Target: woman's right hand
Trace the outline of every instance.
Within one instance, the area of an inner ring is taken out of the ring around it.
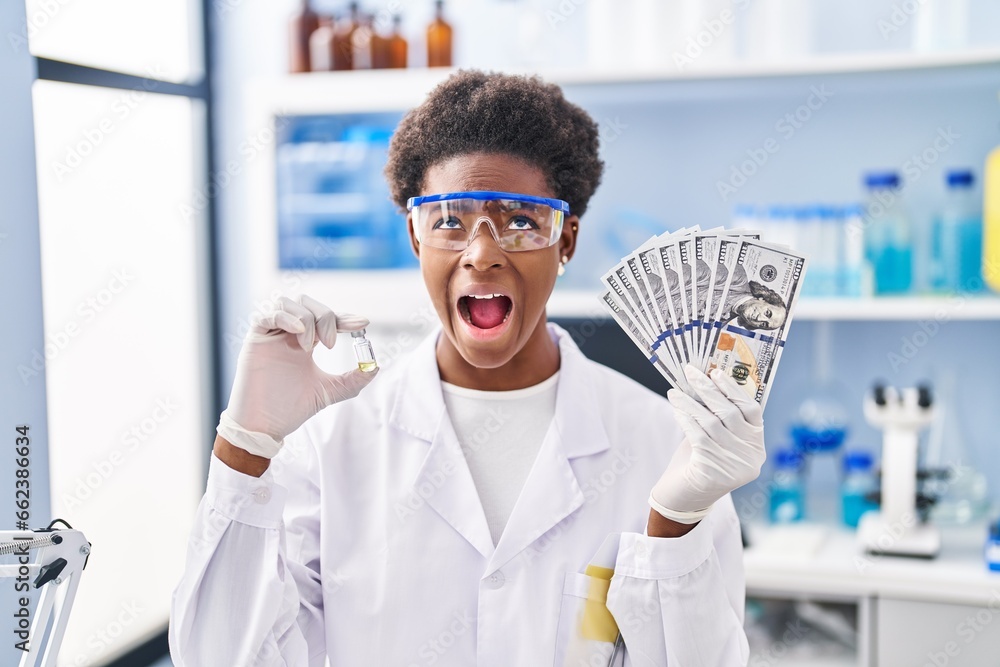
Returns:
[[[273,313],[252,317],[250,330],[243,342],[228,406],[220,418],[218,434],[231,444],[257,456],[270,458],[277,454],[284,438],[325,407],[356,396],[376,375],[378,371],[364,372],[357,368],[342,375],[329,374],[318,367],[313,359],[313,351],[318,341],[331,349],[336,342],[337,333],[361,330],[370,323],[367,319],[356,315],[335,313],[328,307],[305,295],[301,295],[295,301],[281,296]]]

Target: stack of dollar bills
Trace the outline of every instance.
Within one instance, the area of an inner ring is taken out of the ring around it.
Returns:
[[[806,267],[806,258],[788,247],[762,241],[757,233],[747,230],[714,229],[703,231],[696,227],[670,232],[652,238],[622,260],[602,277],[601,302],[630,338],[670,384],[696,397],[685,379],[684,366],[690,364],[706,372],[718,367],[731,376],[748,394],[764,407],[783,348]]]

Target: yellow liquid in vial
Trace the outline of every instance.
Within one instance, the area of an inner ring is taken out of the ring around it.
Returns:
[[[358,365],[361,371],[366,372],[371,372],[377,368],[377,362],[373,361],[369,362],[359,362]]]

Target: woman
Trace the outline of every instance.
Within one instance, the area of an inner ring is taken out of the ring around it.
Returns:
[[[386,171],[396,203],[406,208],[410,239],[442,326],[405,360],[380,373],[325,374],[311,361],[313,347],[368,324],[362,317],[335,313],[309,296],[283,300],[275,313],[256,321],[242,348],[228,408],[221,417],[206,491],[196,521],[184,577],[174,594],[170,649],[177,667],[260,665],[450,665],[525,665],[606,664],[620,632],[632,665],[744,665],[749,654],[742,628],[744,593],[739,525],[728,492],[756,477],[764,458],[760,408],[743,398],[730,377],[711,378],[689,367],[688,376],[702,402],[671,390],[668,402],[623,376],[587,360],[564,331],[546,322],[545,305],[562,267],[572,258],[581,217],[601,177],[597,126],[584,111],[566,101],[558,88],[531,78],[463,71],[451,77],[404,118],[393,139]]]

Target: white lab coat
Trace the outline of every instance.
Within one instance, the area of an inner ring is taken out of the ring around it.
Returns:
[[[396,667],[435,665],[517,667],[560,665],[591,580],[583,571],[608,535],[619,532],[617,560],[607,603],[626,641],[630,665],[685,667],[745,665],[749,651],[742,625],[745,592],[739,524],[728,494],[687,536],[667,539],[644,536],[650,490],[665,468],[682,436],[667,401],[619,373],[586,359],[566,331],[549,324],[561,353],[555,416],[501,538],[495,549],[477,492],[445,409],[435,355],[436,333],[380,374],[359,397],[324,410],[292,435],[261,479],[235,472],[213,456],[207,490],[196,517],[183,577],[174,594],[169,639],[176,667],[323,666]],[[501,414],[484,417],[485,433],[494,419],[516,417]]]

